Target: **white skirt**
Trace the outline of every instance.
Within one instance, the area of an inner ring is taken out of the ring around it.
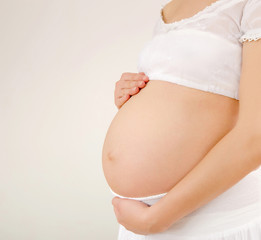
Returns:
[[[182,218],[173,224],[170,228],[163,232],[154,234],[144,235],[136,234],[128,230],[123,226],[119,224],[118,240],[261,240],[261,167],[258,168],[247,175],[236,184],[220,195],[205,205],[197,209],[190,214]],[[163,197],[166,193],[140,198],[133,198],[125,197],[115,193],[112,189],[110,189],[113,195],[118,197],[132,199],[143,202],[149,205],[153,205]]]

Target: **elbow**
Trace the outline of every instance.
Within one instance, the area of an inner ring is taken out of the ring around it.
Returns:
[[[233,129],[233,131],[235,131],[237,135],[241,140],[245,142],[247,151],[249,152],[252,160],[259,166],[261,166],[261,131],[258,129],[248,125],[244,125],[237,124]]]
[[[257,161],[259,164],[260,167],[261,163],[261,137],[259,134],[258,136],[254,136],[252,140],[253,148],[256,151]]]
[[[256,169],[260,167],[261,165],[261,137],[258,135],[251,135],[249,138],[248,146],[250,151],[251,151],[252,154],[251,155],[254,162],[255,163],[257,164],[257,168]]]

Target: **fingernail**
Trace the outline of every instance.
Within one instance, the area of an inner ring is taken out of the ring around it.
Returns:
[[[143,80],[147,80],[148,78],[149,77],[145,76],[144,75]]]

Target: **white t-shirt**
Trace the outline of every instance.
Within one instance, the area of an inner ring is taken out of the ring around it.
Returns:
[[[167,81],[193,88],[227,96],[239,100],[238,92],[241,72],[242,50],[243,43],[246,41],[255,41],[261,38],[261,0],[217,0],[191,17],[185,18],[168,24],[163,21],[162,14],[162,8],[171,0],[165,0],[159,12],[159,16],[153,29],[153,34],[152,39],[147,42],[140,53],[137,66],[139,72],[143,72],[148,76],[150,80],[160,80]]]

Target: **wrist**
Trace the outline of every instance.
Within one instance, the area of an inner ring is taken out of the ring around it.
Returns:
[[[149,207],[145,217],[148,228],[148,230],[150,233],[151,234],[163,232],[167,230],[169,228],[170,224],[169,225],[166,216],[164,216],[164,214],[161,210],[159,205],[155,204],[150,207]]]

